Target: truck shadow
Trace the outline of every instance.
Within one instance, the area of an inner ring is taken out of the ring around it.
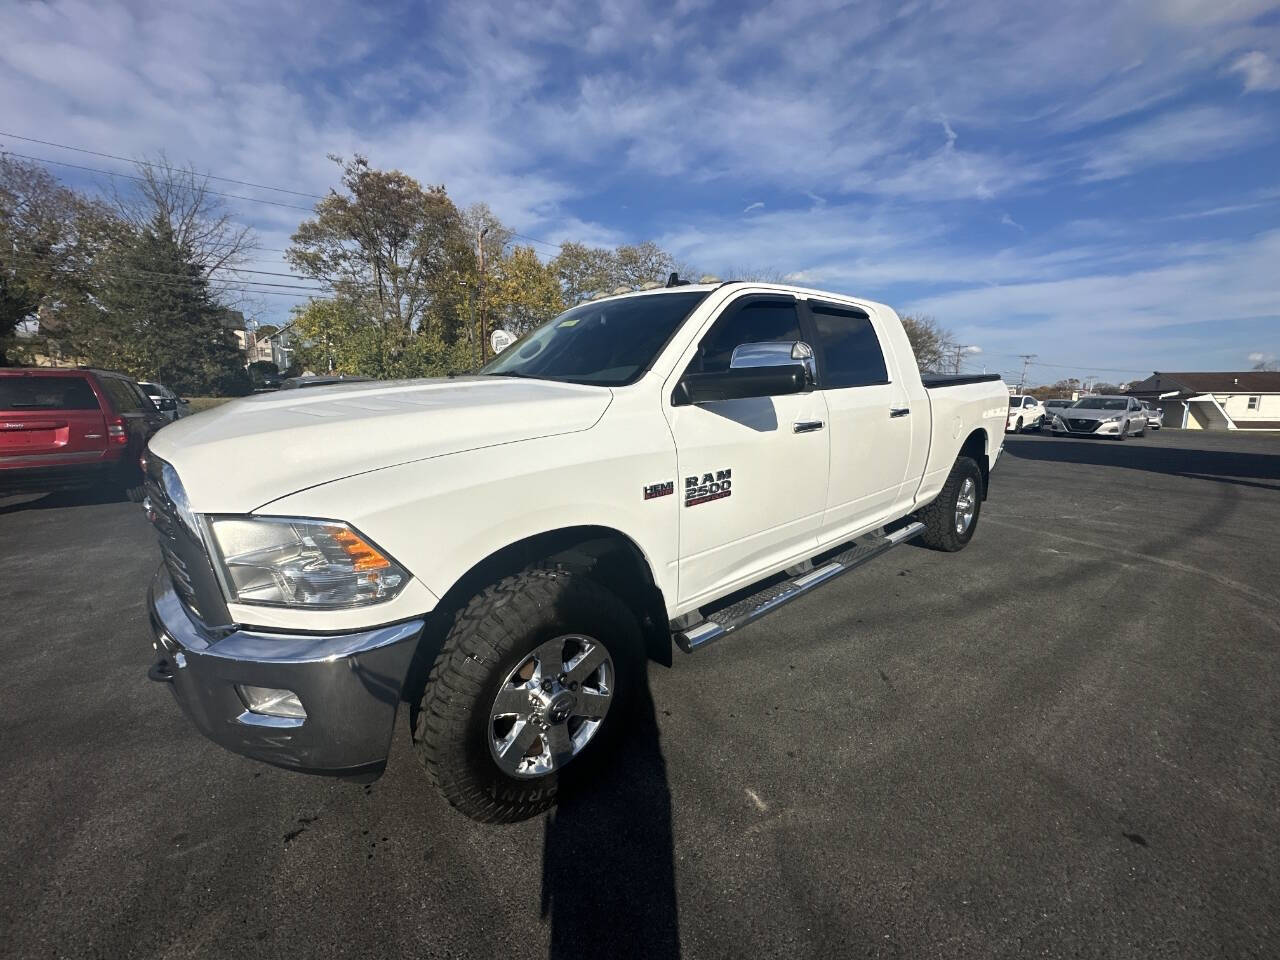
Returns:
[[[1141,470],[1175,476],[1280,491],[1280,455],[1148,445],[1141,441],[1118,443],[1100,439],[1055,438],[1047,443],[1009,437],[1005,444],[1005,453],[1020,459],[1044,462],[1073,463]]]
[[[542,880],[542,916],[550,921],[549,956],[553,960],[639,957],[663,959],[680,957],[670,794],[654,706],[646,677],[637,692],[627,727],[604,763],[565,768],[558,807],[546,817]]]

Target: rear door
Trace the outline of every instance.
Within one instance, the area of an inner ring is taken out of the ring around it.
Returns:
[[[122,418],[128,438],[129,449],[140,454],[150,436],[165,420],[153,403],[135,383],[122,377],[100,375],[100,384],[108,396],[115,413]]]
[[[80,461],[98,459],[107,448],[106,429],[100,401],[87,376],[20,371],[0,372],[0,458],[19,457],[49,457]]]
[[[913,447],[913,430],[924,430],[927,437],[930,413],[928,408],[913,410],[905,383],[891,375],[891,366],[872,318],[864,311],[852,306],[809,300],[808,309],[818,361],[819,386],[829,412],[831,434],[830,475],[820,541],[840,540],[854,531],[887,520],[901,499]]]

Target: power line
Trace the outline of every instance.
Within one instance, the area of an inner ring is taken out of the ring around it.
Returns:
[[[147,161],[139,160],[46,140],[0,131],[0,137],[7,137],[17,140],[45,145],[76,152],[130,163],[151,168],[163,166]],[[260,184],[206,173],[200,175],[209,179],[278,192],[317,199],[325,199],[325,196],[284,188]]]
[[[273,276],[299,280],[313,279],[307,277],[285,272],[256,270],[247,268],[222,265],[208,268],[210,274],[214,271],[229,271],[237,273],[246,273]],[[43,255],[24,253],[14,254],[27,259],[46,263],[55,264],[59,262],[57,258],[51,255]],[[259,281],[243,281],[249,283],[256,283]]]
[[[45,164],[53,164],[114,177],[118,177],[142,183],[147,182],[144,178],[134,175],[55,160],[27,155],[11,151],[0,151],[0,155],[5,155]],[[215,196],[291,209],[301,210],[313,214],[314,208],[298,205],[205,189],[205,193]]]
[[[292,289],[321,293],[328,292],[331,288],[276,283],[267,281],[227,279],[206,274],[196,277],[180,274],[136,268],[132,271],[118,271],[110,272],[108,267],[108,272],[103,275],[140,277],[144,275],[180,280],[193,283],[202,281],[214,284],[224,285],[230,283]],[[289,274],[280,274],[264,271],[243,271],[239,268],[220,266],[209,270],[226,270],[236,272],[265,273],[269,275],[287,277],[294,279],[306,279]],[[56,259],[29,254],[17,254],[26,260],[51,265],[57,263]]]

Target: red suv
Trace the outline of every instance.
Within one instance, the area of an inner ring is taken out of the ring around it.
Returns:
[[[120,373],[93,369],[0,368],[0,493],[21,490],[52,490],[83,486],[111,485],[126,492],[131,499],[141,500],[143,480],[139,460],[151,434],[167,421],[135,381]]]

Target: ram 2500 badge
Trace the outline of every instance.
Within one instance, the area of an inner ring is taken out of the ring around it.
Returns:
[[[815,290],[742,282],[680,286],[589,301],[534,330],[473,376],[436,380],[356,383],[249,397],[166,427],[149,444],[147,511],[158,531],[163,562],[149,592],[156,657],[149,676],[168,685],[191,720],[208,737],[231,750],[286,768],[369,780],[383,771],[396,717],[405,704],[415,748],[436,786],[464,814],[492,822],[529,817],[554,802],[560,771],[585,753],[606,751],[657,636],[689,653],[910,539],[944,551],[960,551],[973,536],[1004,434],[1008,392],[998,376],[921,376],[897,314],[881,304]]]

